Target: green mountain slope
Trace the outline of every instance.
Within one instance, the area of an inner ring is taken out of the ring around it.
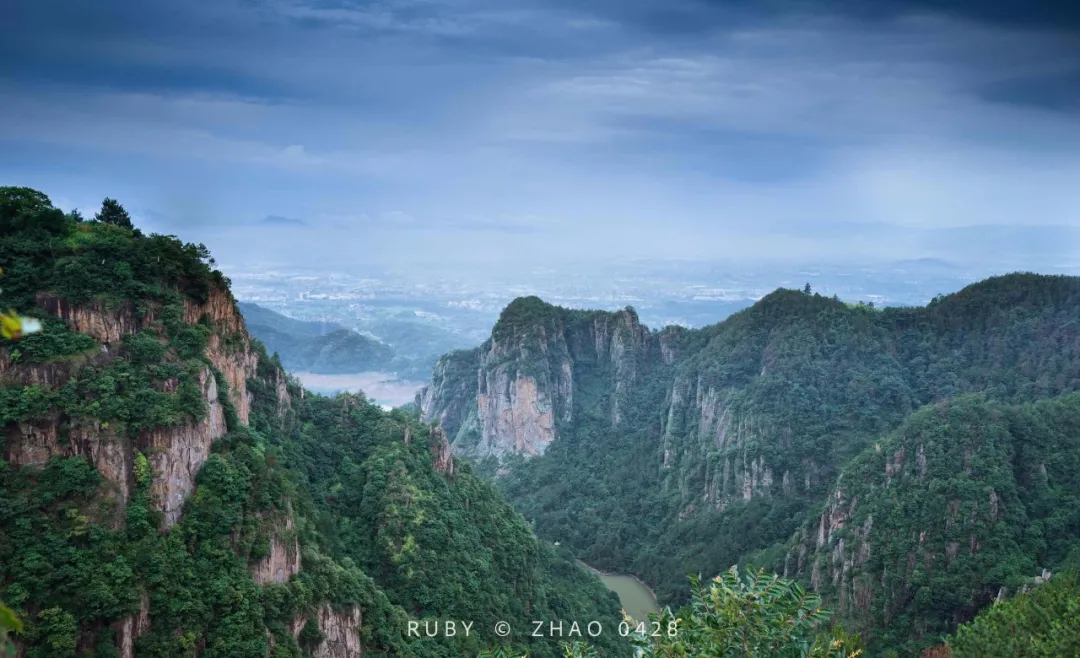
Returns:
[[[239,308],[245,319],[249,332],[265,345],[268,352],[278,354],[284,367],[289,370],[325,374],[346,374],[373,371],[387,371],[393,368],[394,352],[392,348],[373,339],[335,324],[299,321],[279,314],[254,304],[240,304]]]
[[[336,323],[307,321],[294,319],[254,303],[246,302],[238,302],[237,307],[244,319],[249,331],[254,335],[256,327],[263,331],[273,332],[295,338],[311,338],[327,334],[345,328]],[[267,342],[260,338],[263,343]]]
[[[432,384],[418,398],[426,420],[440,422],[452,438],[454,451],[501,472],[500,487],[544,537],[562,542],[588,563],[601,569],[634,573],[654,587],[663,604],[687,599],[686,573],[712,574],[743,560],[781,572],[791,547],[818,518],[846,464],[881,441],[922,407],[974,392],[1013,405],[1080,390],[1080,279],[1022,274],[992,278],[919,308],[876,309],[798,291],[779,290],[723,322],[698,330],[671,328],[658,332],[642,327],[632,309],[611,313],[562,309],[528,297],[508,305],[488,341],[475,350],[448,354],[435,367]],[[899,645],[922,632],[911,623],[890,639]],[[905,599],[895,614],[922,614]],[[1080,528],[1068,527],[1062,539],[1073,542]],[[978,598],[982,583],[957,596]],[[984,585],[1006,585],[999,572]]]
[[[914,650],[952,630],[990,602],[1032,584],[1048,570],[1080,567],[1080,392],[1021,405],[1004,404],[981,395],[965,395],[921,409],[846,466],[819,517],[797,534],[785,562],[787,572],[806,577],[880,646]]]
[[[528,525],[493,489],[451,458],[442,433],[401,412],[387,413],[358,396],[326,398],[304,392],[250,336],[222,277],[203,247],[62,213],[43,194],[24,188],[0,188],[0,305],[43,320],[43,332],[0,345],[0,595],[26,622],[19,638],[26,656],[358,656],[462,656],[498,640],[492,630],[497,619],[514,624],[514,640],[539,656],[559,655],[556,639],[529,637],[530,618],[595,619],[614,629],[619,602],[597,579],[534,537]],[[475,623],[471,637],[410,638],[409,621],[454,618]],[[627,647],[616,634],[598,639],[604,655],[625,655]]]

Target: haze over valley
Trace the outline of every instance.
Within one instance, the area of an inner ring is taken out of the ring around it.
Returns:
[[[1080,3],[1016,0],[13,0],[0,11],[0,657],[34,658],[1058,658],[1080,654]]]

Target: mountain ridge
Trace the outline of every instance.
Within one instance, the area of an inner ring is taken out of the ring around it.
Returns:
[[[453,452],[477,461],[483,472],[499,475],[499,486],[545,538],[557,539],[594,567],[636,574],[655,588],[663,603],[683,599],[685,571],[710,573],[747,560],[779,572],[803,528],[816,523],[845,466],[926,406],[976,392],[1004,404],[1023,404],[1080,390],[1080,277],[1019,273],[989,278],[918,307],[881,308],[780,288],[722,322],[699,329],[648,330],[630,309],[615,313],[561,309],[534,299],[517,300],[505,310],[488,341],[474,350],[453,353],[438,361],[430,386],[417,397],[423,419],[446,426]],[[915,623],[891,640],[901,644],[926,640]],[[814,588],[828,591],[805,570],[792,570]],[[1020,578],[1019,561],[1008,578]]]
[[[248,332],[223,275],[213,269],[206,247],[63,213],[42,193],[26,188],[0,188],[0,258],[4,307],[41,320],[42,332],[0,345],[0,597],[26,622],[17,650],[25,656],[275,656],[337,658],[360,655],[450,658],[502,641],[490,631],[497,619],[561,618],[602,619],[612,628],[619,622],[617,599],[593,576],[535,536],[523,519],[463,462],[454,462],[442,432],[400,410],[385,412],[361,395],[320,396],[305,392]],[[428,639],[408,635],[408,622],[431,618],[476,620],[472,637]],[[522,634],[514,642],[540,658],[561,655],[557,640]],[[621,637],[598,638],[603,650],[617,655],[627,646]]]

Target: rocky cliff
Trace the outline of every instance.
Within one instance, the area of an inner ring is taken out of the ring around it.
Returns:
[[[646,371],[659,352],[658,338],[642,325],[632,308],[613,313],[599,312],[582,313],[548,305],[535,298],[524,298],[511,303],[501,316],[491,338],[476,350],[455,352],[440,359],[433,372],[432,383],[418,394],[417,402],[425,422],[437,422],[449,432],[454,452],[479,459],[494,457],[500,459],[512,454],[528,457],[542,455],[558,434],[559,428],[575,421],[575,394],[587,389],[607,388],[605,407],[610,424],[620,425],[629,393],[642,371]]]
[[[541,542],[493,488],[456,462],[443,428],[426,426],[404,410],[384,411],[361,395],[309,396],[247,332],[222,276],[204,246],[61,212],[34,189],[0,187],[0,307],[39,319],[41,330],[0,343],[0,598],[24,620],[23,655],[149,655],[314,656],[409,655],[418,658],[468,654],[494,637],[448,639],[445,643],[415,642],[404,633],[410,617],[472,619],[489,630],[496,620],[563,614],[617,624],[617,606],[599,584]],[[605,653],[622,656],[627,643],[616,637],[596,640]],[[537,655],[554,655],[556,642],[540,638]]]
[[[163,512],[166,526],[175,524],[214,441],[229,431],[213,367],[221,373],[239,422],[247,423],[249,404],[247,380],[255,376],[257,360],[229,292],[215,288],[203,304],[185,298],[183,309],[184,319],[188,324],[208,323],[214,328],[208,339],[205,354],[210,364],[199,368],[195,377],[204,412],[200,419],[147,429],[134,434],[120,435],[109,424],[52,410],[42,418],[9,424],[4,456],[12,466],[40,466],[53,456],[85,455],[110,484],[114,497],[121,510],[127,502],[134,479],[132,468],[137,451],[147,455],[153,470],[153,490],[156,507]],[[134,301],[109,311],[99,302],[78,306],[52,294],[38,294],[37,301],[42,310],[66,322],[71,331],[92,337],[99,345],[85,353],[47,363],[11,363],[10,348],[0,348],[0,382],[58,390],[87,368],[101,368],[121,355],[124,337],[143,330],[162,332],[161,305],[148,305],[144,313],[136,313]],[[177,379],[161,382],[162,393],[177,396]]]
[[[1061,511],[1046,507],[1046,492],[1076,486],[1077,474],[1070,469],[1080,453],[1080,440],[1074,432],[1080,419],[1080,397],[1076,393],[1030,405],[1007,405],[971,395],[918,411],[893,433],[877,441],[844,470],[819,517],[794,535],[785,559],[784,573],[807,578],[813,589],[835,599],[839,611],[860,624],[864,632],[872,634],[876,624],[900,635],[905,629],[917,639],[930,638],[972,618],[979,608],[1007,593],[1042,582],[1046,567],[1061,564],[1071,549],[1070,539],[1059,536],[1029,545]]]
[[[920,642],[966,618],[996,594],[1066,560],[1068,539],[1046,541],[1050,519],[1028,522],[1052,508],[1062,511],[1065,472],[1028,458],[1016,478],[1009,476],[1019,445],[984,428],[983,441],[944,439],[939,433],[977,424],[974,419],[948,421],[931,436],[897,428],[923,426],[936,408],[975,393],[1007,405],[1050,399],[1080,388],[1080,280],[1076,278],[1018,274],[983,281],[920,308],[880,309],[792,290],[779,290],[715,326],[648,331],[629,310],[616,314],[558,309],[531,298],[510,304],[484,346],[443,361],[419,401],[426,419],[448,428],[456,452],[471,457],[523,455],[531,458],[503,474],[501,487],[542,536],[563,542],[594,567],[633,572],[654,587],[663,603],[685,598],[684,572],[715,573],[739,561],[787,572],[826,595],[832,605],[867,628],[895,627],[892,640]],[[1006,412],[986,406],[973,412],[977,418]],[[844,468],[857,456],[873,470]],[[1043,502],[1017,504],[1017,491]],[[1050,452],[1073,449],[1059,437]],[[944,481],[952,492],[947,496],[930,483]],[[1032,482],[1051,482],[1035,496]]]
[[[115,527],[124,526],[124,510],[139,482],[138,461],[145,458],[151,506],[162,514],[163,530],[178,523],[216,440],[249,421],[253,396],[248,390],[248,381],[257,380],[259,360],[229,292],[214,288],[204,301],[183,300],[183,325],[206,328],[204,363],[186,372],[178,365],[166,367],[179,376],[156,381],[155,387],[167,400],[182,397],[183,381],[190,380],[188,394],[197,393],[198,417],[135,430],[62,409],[53,409],[41,415],[6,424],[3,458],[14,469],[41,469],[53,457],[85,457],[104,480],[103,495],[112,502],[107,520]],[[79,354],[36,364],[13,358],[13,347],[0,348],[0,384],[30,390],[51,391],[70,390],[80,379],[98,375],[103,369],[133,357],[125,338],[146,330],[157,336],[164,350],[170,330],[162,324],[163,307],[148,303],[140,313],[132,301],[108,310],[102,303],[75,305],[56,295],[40,294],[37,298],[41,310],[65,322],[70,331],[91,337],[97,344]],[[302,570],[301,550],[291,508],[265,522],[267,553],[250,566],[251,576],[258,585],[285,584]],[[361,615],[357,605],[339,611],[322,603],[312,617],[324,638],[313,649],[313,655],[328,658],[342,658],[362,655],[360,640]],[[112,624],[117,654],[122,658],[135,657],[138,639],[153,627],[150,598],[143,592],[136,611]],[[274,397],[276,419],[283,422],[292,401],[287,378],[282,370],[274,370],[263,384]],[[79,646],[93,650],[95,639],[89,635]],[[452,473],[452,461],[442,467]],[[441,455],[436,441],[432,450]],[[163,364],[171,363],[166,352]]]

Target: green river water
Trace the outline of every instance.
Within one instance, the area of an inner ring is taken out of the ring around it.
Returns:
[[[592,569],[609,589],[617,594],[623,607],[629,615],[639,622],[648,620],[648,614],[659,610],[656,600],[652,593],[647,587],[632,576],[617,574],[604,574]]]

